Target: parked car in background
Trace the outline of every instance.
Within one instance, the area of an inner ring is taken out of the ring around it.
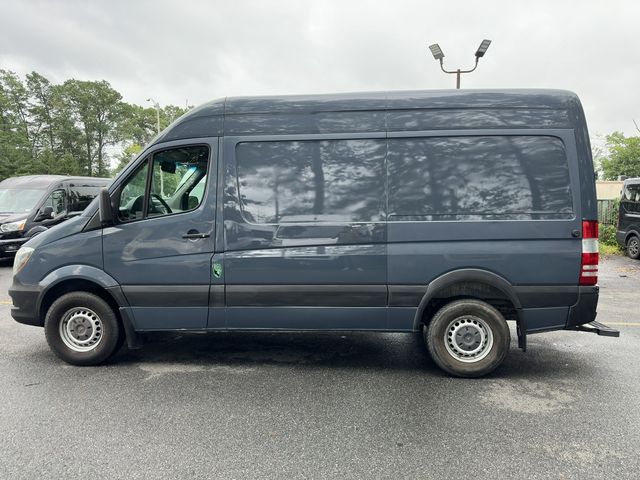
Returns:
[[[616,237],[618,243],[621,247],[625,248],[628,256],[633,259],[640,259],[640,178],[632,178],[624,181],[619,209],[618,227]]]
[[[31,175],[5,179],[0,184],[0,257],[14,256],[22,244],[34,236],[71,217],[80,214],[98,194],[101,188],[110,185],[112,179],[89,177],[73,177],[58,175]]]

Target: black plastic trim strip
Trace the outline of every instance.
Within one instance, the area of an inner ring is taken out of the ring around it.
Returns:
[[[225,306],[225,285],[216,284],[211,286],[209,293],[209,305],[214,308],[223,307]]]
[[[425,285],[389,285],[389,307],[417,307],[424,296],[428,287]]]
[[[209,294],[210,285],[136,285],[134,286],[123,286],[122,290],[129,303],[133,307],[185,307],[208,306]]]
[[[514,290],[520,301],[523,308],[542,308],[570,306],[576,303],[578,299],[579,293],[578,284],[567,286],[515,286]]]
[[[599,297],[599,286],[579,286],[579,295],[575,304],[570,307],[566,326],[570,329],[574,327],[595,321],[597,314],[597,308]]]
[[[347,307],[387,307],[387,285],[337,285],[226,285],[226,305],[232,307],[260,306],[264,307],[287,306]]]

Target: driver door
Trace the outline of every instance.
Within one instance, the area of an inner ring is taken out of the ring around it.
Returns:
[[[128,301],[138,330],[188,329],[205,328],[207,324],[210,277],[210,264],[214,249],[216,187],[215,176],[217,160],[217,138],[195,143],[172,142],[171,146],[156,150],[142,160],[112,193],[112,202],[116,208],[118,218],[116,224],[103,230],[104,270],[119,282]]]

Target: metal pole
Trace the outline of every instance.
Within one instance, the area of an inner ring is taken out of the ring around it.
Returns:
[[[155,105],[157,116],[157,132],[159,135],[160,131],[160,107],[158,103],[155,104]]]
[[[476,56],[475,61],[474,67],[470,69],[466,70],[459,69],[453,70],[446,70],[444,67],[442,58],[439,58],[440,67],[443,72],[449,74],[456,74],[456,89],[460,89],[461,79],[461,74],[470,73],[476,70],[478,65],[479,57]]]

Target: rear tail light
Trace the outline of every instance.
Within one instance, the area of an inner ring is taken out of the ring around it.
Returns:
[[[598,221],[582,221],[582,243],[581,266],[579,281],[579,285],[596,285],[597,281],[599,256],[598,237]]]

